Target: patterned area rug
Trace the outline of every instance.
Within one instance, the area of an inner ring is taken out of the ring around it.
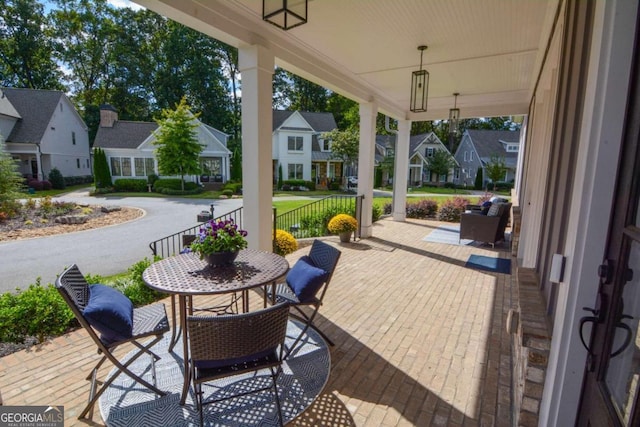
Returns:
[[[98,400],[102,417],[108,426],[199,426],[199,416],[191,391],[184,406],[179,405],[183,381],[182,342],[177,343],[172,353],[168,353],[170,333],[152,349],[162,358],[156,364],[157,386],[168,393],[161,398],[124,375],[120,375]],[[285,424],[305,410],[323,390],[330,373],[330,354],[326,343],[316,331],[309,329],[301,345],[285,361],[277,382],[283,416]],[[204,406],[204,426],[278,426],[278,419],[273,388],[260,392]],[[205,399],[214,395],[223,396],[270,384],[269,369],[253,374],[248,374],[217,381],[204,387]],[[151,382],[151,365],[148,357],[143,356],[132,364],[132,371]],[[286,343],[291,345],[301,330],[302,325],[298,322],[289,320]]]
[[[459,240],[460,228],[459,224],[451,224],[447,225],[440,226],[435,229],[428,235],[421,240],[436,243],[440,243],[454,245],[461,245],[463,246],[470,245],[475,241],[466,239]]]

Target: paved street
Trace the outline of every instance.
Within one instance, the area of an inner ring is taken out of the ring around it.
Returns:
[[[144,216],[131,222],[108,227],[41,238],[4,242],[0,242],[0,292],[26,287],[40,277],[43,283],[53,283],[57,275],[67,266],[76,263],[84,273],[107,275],[122,272],[137,261],[152,257],[148,245],[151,241],[164,237],[197,224],[196,215],[203,210],[209,210],[212,200],[130,197],[126,198],[110,197],[89,197],[87,192],[75,192],[53,199],[100,205],[115,205],[142,208],[145,212]],[[216,217],[242,206],[242,199],[213,200]]]

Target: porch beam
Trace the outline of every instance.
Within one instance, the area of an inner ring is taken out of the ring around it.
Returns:
[[[272,77],[274,69],[274,57],[272,52],[260,45],[240,46],[238,53],[239,70],[242,76],[243,97],[242,104],[242,146],[243,156],[242,160],[243,194],[243,227],[249,233],[247,238],[250,249],[272,251],[272,189],[273,185],[272,150]]]

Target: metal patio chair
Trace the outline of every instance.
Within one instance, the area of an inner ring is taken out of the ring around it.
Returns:
[[[279,423],[283,424],[279,395],[276,380],[281,371],[288,318],[288,305],[273,305],[261,310],[247,313],[215,316],[187,316],[187,327],[189,346],[189,374],[195,394],[197,407],[200,417],[200,425],[203,425],[203,406],[209,404],[255,393],[273,388],[278,415]],[[205,399],[202,385],[217,379],[234,376],[250,372],[256,372],[265,369],[270,369],[271,384],[264,387],[254,388],[243,386],[244,392],[231,395],[224,390],[219,398],[214,394]]]
[[[333,347],[334,342],[315,326],[314,320],[319,310],[340,257],[341,253],[338,249],[320,240],[314,240],[308,256],[304,257],[297,261],[287,275],[285,282],[277,285],[275,292],[275,302],[288,304],[292,308],[291,316],[304,323],[304,328],[294,342],[287,351],[287,356],[294,350],[310,326],[315,330]],[[308,307],[312,310],[307,314],[303,308]]]
[[[60,275],[55,282],[55,286],[79,322],[96,344],[98,353],[103,355],[87,377],[91,384],[88,403],[77,419],[91,418],[94,404],[111,383],[122,373],[162,397],[167,394],[156,387],[155,361],[160,358],[150,350],[170,329],[164,304],[158,303],[131,309],[131,330],[127,334],[115,327],[118,322],[112,306],[123,300],[126,306],[128,298],[115,289],[100,285],[89,285],[77,266],[74,264]],[[152,375],[153,385],[140,376],[133,373],[128,366],[144,354],[151,356]],[[113,352],[119,345],[130,343],[139,350],[123,363],[114,356]],[[98,370],[107,359],[117,368],[117,372],[104,382],[98,381]],[[152,338],[144,344],[138,340]],[[96,387],[101,383],[100,389]],[[100,296],[101,301],[97,302]]]

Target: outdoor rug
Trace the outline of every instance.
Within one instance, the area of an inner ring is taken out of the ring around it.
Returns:
[[[179,405],[183,382],[182,342],[178,342],[172,353],[168,353],[170,333],[152,349],[162,358],[156,364],[157,388],[167,392],[166,396],[160,397],[131,380],[128,376],[121,374],[99,399],[99,408],[107,426],[199,426],[199,416],[191,391],[184,406]],[[310,406],[326,385],[330,370],[330,354],[326,343],[317,332],[309,328],[307,335],[284,363],[277,382],[283,417],[285,424]],[[204,406],[204,426],[278,426],[278,416],[272,387],[268,390]],[[205,400],[215,395],[219,397],[271,384],[269,369],[253,373],[216,381],[203,387]],[[152,382],[151,366],[149,357],[143,356],[131,365],[133,372]],[[299,322],[289,320],[286,344],[291,345],[303,327]]]
[[[460,231],[459,224],[452,224],[440,226],[435,229],[428,235],[421,240],[436,243],[440,243],[454,245],[460,245],[464,246],[472,244],[475,241],[466,239],[459,240]]]
[[[471,268],[486,271],[498,273],[511,274],[511,259],[490,257],[486,256],[476,255],[470,255],[464,267]]]

